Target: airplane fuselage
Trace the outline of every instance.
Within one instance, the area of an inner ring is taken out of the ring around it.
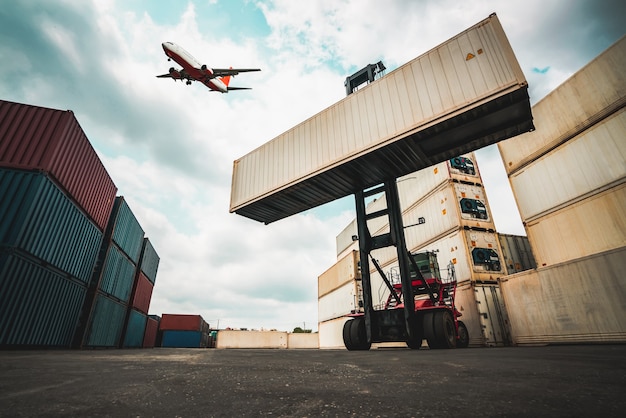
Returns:
[[[211,77],[212,73],[212,70],[204,65],[200,64],[194,57],[181,47],[171,42],[164,42],[162,45],[164,51],[167,56],[179,64],[190,77],[203,83],[209,88],[226,94],[228,90],[226,86],[219,77]]]

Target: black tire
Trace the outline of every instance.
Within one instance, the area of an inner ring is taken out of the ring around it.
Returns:
[[[349,350],[354,350],[356,349],[351,339],[351,330],[354,320],[349,320],[344,323],[343,330],[343,339],[345,347]]]
[[[457,348],[467,348],[469,344],[469,334],[467,328],[463,322],[462,321],[458,321],[458,337],[456,345]]]
[[[358,317],[353,320],[353,323],[350,330],[351,340],[356,350],[369,350],[372,344],[367,342],[367,334],[365,324],[365,317]]]
[[[456,345],[456,329],[452,315],[450,311],[446,309],[441,309],[431,312],[427,312],[424,317],[424,331],[428,344],[431,349],[445,349],[454,348]]]

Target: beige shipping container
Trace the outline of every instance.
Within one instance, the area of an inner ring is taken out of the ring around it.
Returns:
[[[512,174],[523,166],[570,139],[624,106],[626,98],[626,37],[622,38],[533,106],[533,113],[536,130],[498,143],[498,147],[508,174]]]
[[[319,298],[348,283],[360,278],[359,267],[359,255],[358,251],[353,251],[348,254],[339,260],[332,266],[318,277],[318,298]]]
[[[520,273],[502,278],[500,285],[511,325],[512,338],[515,344],[542,344],[584,342],[626,342],[626,282],[623,278],[623,273],[626,269],[626,246],[618,249],[565,263]]]
[[[357,228],[356,219],[353,219],[336,237],[336,246],[337,258],[340,259],[346,256],[350,252],[355,250],[358,251],[358,240],[353,238],[358,237],[358,232]]]
[[[360,280],[353,280],[324,295],[318,299],[318,321],[326,321],[347,315],[353,313],[362,312],[362,289]]]
[[[523,221],[530,221],[612,186],[626,178],[626,107],[603,120],[569,141],[527,165],[510,176],[510,181]]]
[[[527,234],[538,266],[548,266],[626,246],[626,182],[616,187],[532,221],[526,225]]]
[[[509,275],[536,268],[537,267],[535,259],[527,236],[514,235],[510,234],[504,234],[498,233],[497,235],[500,245],[502,253],[502,258],[506,268],[506,274]]]
[[[319,349],[346,349],[343,340],[343,327],[345,322],[352,319],[346,317],[342,317],[327,321],[322,321],[318,323],[319,343]]]
[[[493,14],[465,31],[345,98],[235,161],[233,167],[230,211],[262,222],[269,223],[378,184],[388,178],[397,178],[468,152],[533,129],[526,80],[497,17]]]

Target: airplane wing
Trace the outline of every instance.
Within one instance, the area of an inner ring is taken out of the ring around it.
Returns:
[[[184,69],[181,69],[177,70],[174,68],[170,68],[169,73],[164,74],[155,76],[158,78],[171,78],[175,80],[192,80],[192,78],[188,75]]]
[[[213,76],[232,76],[240,74],[238,73],[261,71],[260,69],[235,69],[231,68],[227,69],[222,69],[215,68],[211,69],[213,73]]]

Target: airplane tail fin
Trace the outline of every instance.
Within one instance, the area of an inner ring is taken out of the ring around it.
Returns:
[[[231,75],[226,75],[221,78],[222,82],[228,87],[231,77]],[[232,66],[229,68],[232,69]]]

